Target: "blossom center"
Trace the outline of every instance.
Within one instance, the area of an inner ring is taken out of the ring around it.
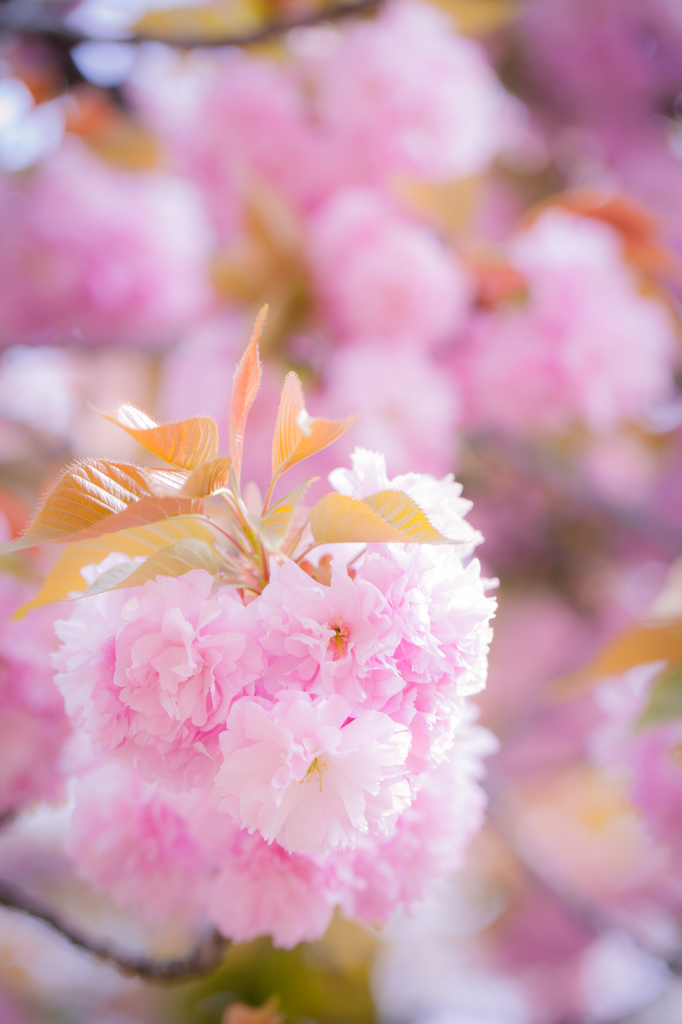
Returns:
[[[334,634],[329,641],[329,647],[331,648],[333,660],[338,660],[346,654],[349,640],[349,630],[334,618],[328,624],[328,628],[332,630]]]
[[[322,775],[327,769],[326,761],[321,757],[315,757],[309,766],[304,777],[301,781],[301,783],[310,782],[313,774],[317,773],[319,785],[319,791],[322,792]]]

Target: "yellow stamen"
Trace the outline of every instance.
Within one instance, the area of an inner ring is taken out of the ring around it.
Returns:
[[[301,783],[308,782],[310,781],[311,774],[317,771],[319,783],[319,791],[322,792],[322,774],[327,768],[326,762],[323,758],[315,757],[308,768],[305,776]]]

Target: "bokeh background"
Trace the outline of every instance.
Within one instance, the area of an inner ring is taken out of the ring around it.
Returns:
[[[324,1024],[678,1024],[682,1019],[682,562],[682,416],[679,301],[682,294],[682,7],[678,0],[364,0],[349,13],[293,0],[230,0],[170,6],[166,0],[4,0],[0,4],[0,535],[7,541],[21,530],[32,504],[66,461],[78,457],[136,458],[133,443],[94,413],[127,399],[160,419],[212,414],[225,437],[232,374],[260,304],[271,304],[263,345],[266,375],[247,439],[247,475],[264,486],[279,385],[286,369],[301,373],[315,415],[361,414],[359,425],[310,467],[322,479],[358,445],[386,452],[389,473],[456,473],[486,541],[480,552],[486,573],[499,579],[499,613],[481,719],[501,740],[488,765],[489,821],[470,849],[467,866],[428,902],[378,932],[338,918],[323,941],[284,952],[264,940],[231,949],[224,968],[201,982],[166,988],[123,977],[29,918],[0,909],[0,1024],[218,1024],[235,1000],[257,1007],[275,994],[286,1020]],[[166,956],[183,943],[169,922],[143,923],[81,880],[61,847],[69,796],[53,777],[67,729],[45,657],[32,640],[50,616],[21,627],[5,621],[0,632],[0,872],[51,899],[70,919],[129,948]],[[0,559],[0,601],[5,619],[40,580],[46,556],[28,554]]]

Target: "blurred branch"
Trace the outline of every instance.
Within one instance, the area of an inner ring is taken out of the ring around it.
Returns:
[[[351,0],[347,2],[334,3],[293,18],[275,18],[249,32],[218,37],[195,37],[175,38],[145,34],[132,34],[119,41],[136,43],[150,41],[161,42],[182,49],[201,47],[227,46],[244,47],[257,44],[286,33],[291,30],[372,12],[382,0]],[[60,48],[69,48],[83,42],[101,41],[64,25],[62,21],[52,15],[47,4],[27,3],[23,0],[11,0],[0,4],[0,33],[40,36]]]
[[[16,808],[12,808],[0,814],[0,830],[11,825],[18,815],[18,811]]]
[[[96,939],[90,937],[61,919],[58,913],[35,898],[23,892],[7,881],[0,880],[0,906],[21,912],[44,922],[77,947],[116,967],[122,973],[156,981],[182,981],[210,973],[222,963],[229,942],[213,930],[186,958],[156,961],[119,951]]]

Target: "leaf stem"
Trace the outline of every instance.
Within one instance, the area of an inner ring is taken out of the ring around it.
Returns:
[[[273,494],[274,488],[279,478],[281,471],[280,467],[274,474],[271,480],[264,500],[262,516],[265,516],[269,506],[269,504]]]
[[[365,554],[367,550],[366,546],[347,564],[346,568],[348,569],[361,557]]]
[[[233,546],[239,550],[241,550],[241,546],[235,537],[227,530],[219,524],[217,520],[213,519],[210,515],[196,515],[196,517],[210,524],[211,527],[215,529],[227,538]]]
[[[306,557],[310,551],[314,549],[315,547],[320,546],[321,542],[315,542],[310,545],[297,557],[296,562],[300,564],[300,561]]]

